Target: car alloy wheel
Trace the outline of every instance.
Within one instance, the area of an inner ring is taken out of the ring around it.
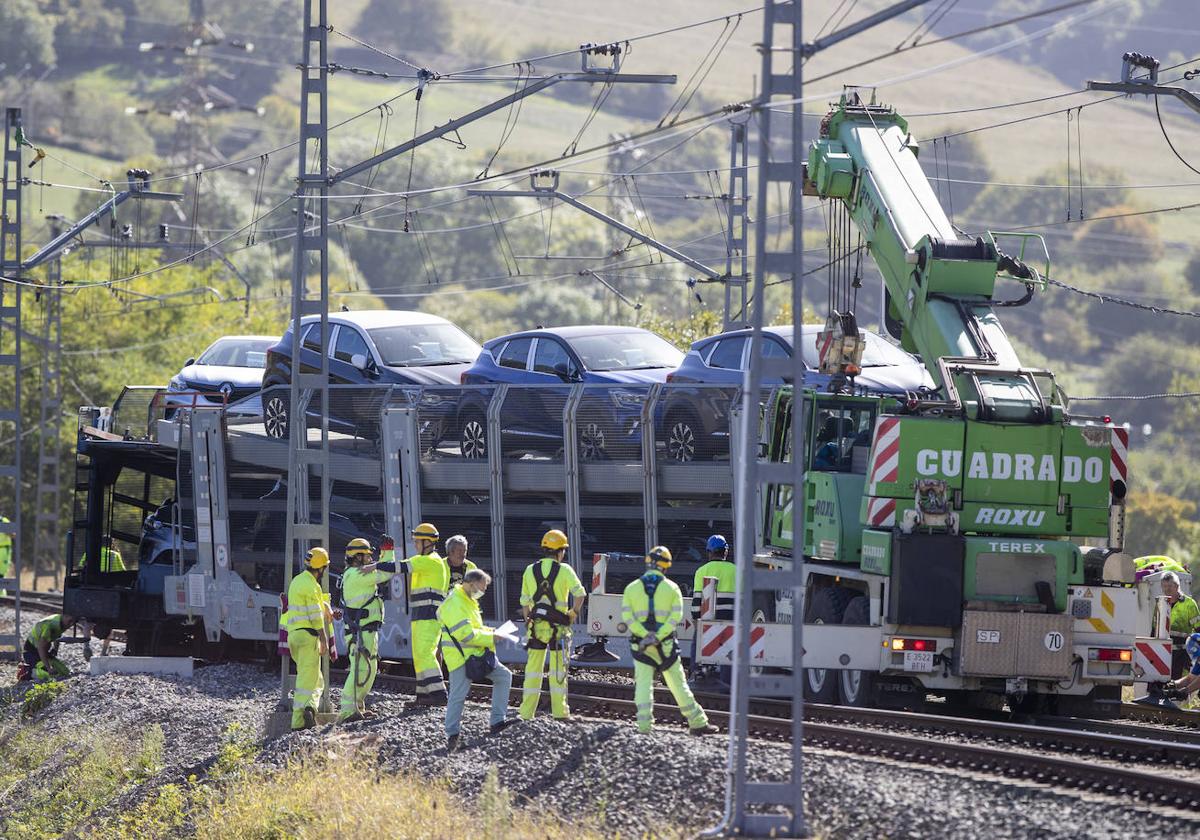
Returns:
[[[590,422],[580,427],[579,434],[579,443],[580,457],[584,460],[594,460],[602,458],[605,454],[606,448],[605,433],[598,423]]]
[[[287,401],[284,396],[278,394],[272,396],[268,399],[264,408],[264,425],[268,436],[277,439],[287,438],[289,431],[289,414]]]
[[[464,422],[460,436],[460,452],[463,457],[469,459],[482,459],[487,457],[487,440],[486,429],[482,421],[476,418],[471,418]]]
[[[687,463],[693,461],[696,456],[696,440],[692,425],[685,420],[678,420],[670,426],[667,444],[669,456],[674,460],[681,463]]]

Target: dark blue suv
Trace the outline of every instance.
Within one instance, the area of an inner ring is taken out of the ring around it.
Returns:
[[[721,452],[728,452],[728,417],[726,412],[714,410],[706,390],[681,387],[689,384],[724,385],[733,388],[741,387],[750,359],[750,329],[744,328],[715,335],[694,342],[679,368],[666,378],[673,386],[664,393],[664,428],[668,453],[674,460],[682,462],[711,458]],[[866,344],[862,358],[862,371],[854,380],[855,387],[874,393],[901,394],[934,388],[934,382],[919,359],[870,332],[863,330]],[[803,326],[803,357],[806,369],[805,386],[819,390],[827,387],[832,377],[818,372],[817,334],[824,328],[820,325]],[[793,355],[793,326],[764,327],[764,357],[789,358]]]
[[[330,336],[328,341],[330,385],[376,385],[399,384],[436,386],[457,385],[462,374],[481,352],[480,345],[456,325],[440,317],[412,311],[383,310],[329,313]],[[288,438],[290,414],[289,388],[292,373],[292,332],[290,327],[279,341],[268,350],[263,378],[262,414],[266,433],[273,438]],[[331,427],[353,434],[369,436],[377,421],[383,390],[363,388],[333,388],[330,394]],[[423,398],[424,420],[438,425],[437,429],[422,429],[422,439],[434,446],[452,426],[454,402],[432,393]],[[302,318],[301,371],[309,374],[319,372],[319,315]],[[309,408],[310,417],[317,407]]]
[[[684,355],[667,341],[645,329],[620,326],[575,326],[530,330],[486,341],[476,363],[461,375],[463,385],[498,384],[560,386],[582,383],[610,386],[586,390],[576,420],[580,456],[585,459],[636,457],[640,454],[642,409],[648,385],[665,382],[667,374],[677,368]],[[550,454],[561,451],[563,444],[563,404],[567,388],[518,389],[507,396],[501,420],[501,433],[505,450]],[[459,450],[466,459],[487,457],[486,415],[488,394],[482,388],[471,397],[465,394],[458,413]]]

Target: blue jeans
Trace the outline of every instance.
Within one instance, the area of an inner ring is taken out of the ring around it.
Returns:
[[[446,712],[445,730],[448,737],[459,734],[464,704],[469,692],[471,683],[466,674],[465,667],[460,667],[449,672],[449,688]],[[493,683],[490,725],[495,726],[505,720],[512,681],[512,672],[499,662],[496,668],[486,676]]]

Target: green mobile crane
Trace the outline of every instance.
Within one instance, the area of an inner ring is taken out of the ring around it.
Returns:
[[[895,697],[909,704],[931,692],[969,699],[1006,696],[1017,706],[1094,707],[1119,701],[1119,686],[1141,676],[1136,636],[1151,637],[1153,603],[1142,604],[1130,581],[1105,582],[1105,565],[1122,544],[1128,437],[1107,418],[1072,416],[1051,372],[1022,367],[995,313],[1002,307],[1027,303],[1044,284],[1050,261],[1040,237],[1028,234],[966,235],[951,223],[918,162],[916,142],[900,114],[850,92],[830,111],[809,151],[805,192],[834,203],[852,219],[886,283],[887,330],[909,351],[920,355],[937,388],[905,399],[854,394],[853,383],[862,346],[852,311],[832,311],[818,342],[822,371],[835,375],[833,392],[803,391],[807,452],[791,452],[792,388],[774,395],[761,435],[772,460],[804,460],[804,533],[796,552],[790,486],[767,487],[758,562],[769,565],[805,564],[803,605],[794,611],[806,622],[804,660],[831,667],[806,666],[805,689],[812,700],[867,705]],[[790,663],[791,600],[781,596],[762,615],[769,620],[754,640],[754,664]],[[730,635],[719,622],[701,623],[700,661],[727,662]],[[1046,257],[1039,269],[1027,263],[1026,249]],[[1014,294],[1001,295],[999,279],[1008,280]]]

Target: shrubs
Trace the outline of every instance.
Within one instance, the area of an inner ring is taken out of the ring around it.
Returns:
[[[26,720],[31,719],[44,709],[66,690],[65,683],[58,681],[49,681],[32,685],[25,694],[22,706],[22,718]]]

